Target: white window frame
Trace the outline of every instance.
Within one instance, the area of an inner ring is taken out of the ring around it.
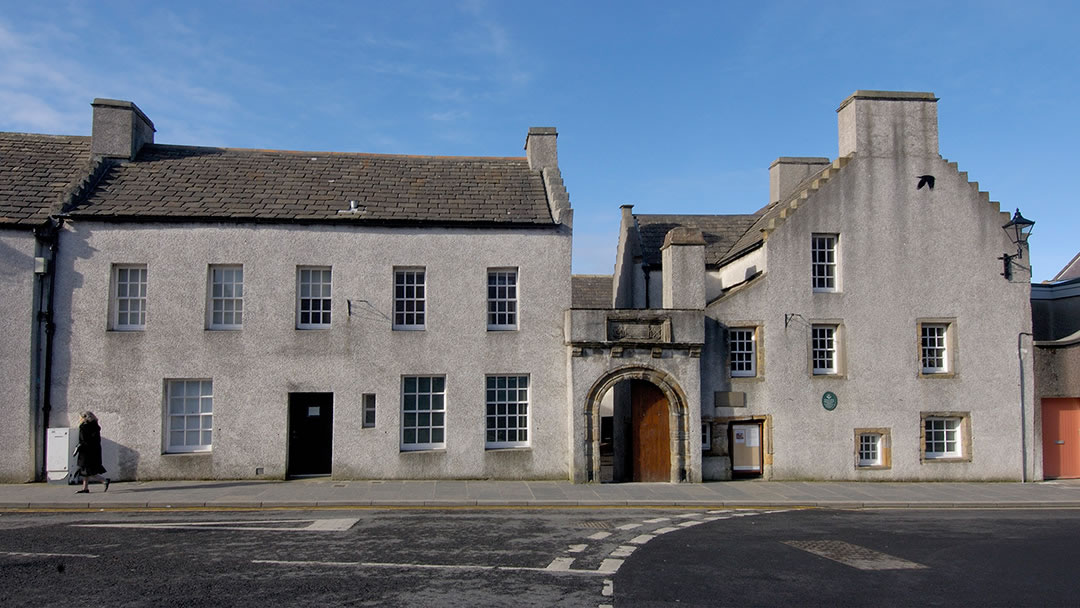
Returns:
[[[947,415],[928,415],[923,417],[923,457],[928,460],[941,459],[957,459],[964,458],[964,417]],[[952,450],[948,449],[951,444]]]
[[[332,323],[332,307],[333,273],[332,266],[298,266],[296,274],[296,328],[304,330],[330,328]],[[320,291],[317,295],[312,293],[315,286]],[[318,322],[312,322],[314,315],[318,315]],[[304,314],[310,315],[308,321],[304,321]],[[320,273],[316,281],[313,273]],[[306,302],[309,310],[304,310]],[[312,307],[317,303],[317,311]],[[329,277],[329,281],[323,280]]]
[[[410,451],[444,449],[446,444],[446,376],[402,376],[401,437],[401,451]]]
[[[512,374],[508,375],[486,375],[485,448],[492,449],[528,447],[531,430],[530,400],[531,395],[530,378],[527,374]]]
[[[212,330],[238,330],[243,328],[244,274],[243,265],[210,265],[208,273],[209,289],[207,309],[208,327]],[[225,322],[231,316],[232,322]]]
[[[111,321],[112,329],[118,331],[144,331],[146,327],[147,314],[148,268],[146,264],[118,264],[113,266],[111,281]],[[138,273],[133,281],[132,273]],[[137,292],[132,296],[132,288]],[[131,322],[134,316],[135,322]]]
[[[492,331],[510,331],[518,329],[519,314],[518,297],[520,290],[517,268],[489,268],[487,275],[487,330]]]
[[[951,323],[923,322],[920,326],[920,359],[921,373],[925,375],[944,374],[952,373],[950,340],[951,336]]]
[[[814,233],[811,238],[811,264],[812,287],[814,292],[826,293],[839,291],[839,234]]]
[[[212,451],[213,441],[213,379],[167,379],[165,383],[164,432],[166,453],[191,453]],[[178,432],[180,441],[176,441]]]
[[[840,371],[839,359],[840,353],[840,327],[836,324],[826,324],[812,324],[811,329],[811,358],[812,374],[817,375],[838,375]],[[820,365],[828,362],[828,366]]]
[[[755,377],[757,373],[757,327],[730,327],[728,333],[729,363],[729,372],[731,377]]]
[[[859,434],[858,457],[858,466],[863,467],[868,467],[881,466],[883,462],[882,443],[882,435],[879,433],[864,432]]]
[[[393,329],[407,331],[421,331],[426,329],[426,323],[428,316],[427,297],[427,273],[425,267],[394,267],[394,290]]]

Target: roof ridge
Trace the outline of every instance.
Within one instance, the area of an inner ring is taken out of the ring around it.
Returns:
[[[359,152],[294,150],[232,147],[153,143],[145,145],[143,149],[158,148],[165,148],[199,150],[218,150],[228,152],[272,154],[297,155],[297,156],[310,155],[357,157],[405,158],[444,160],[487,160],[525,162],[527,158],[523,156],[464,156],[442,155],[422,155],[383,153]]]

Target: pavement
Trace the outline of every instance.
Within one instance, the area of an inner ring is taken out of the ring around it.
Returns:
[[[562,481],[432,481],[345,481],[317,478],[282,481],[245,480],[225,481],[147,481],[113,482],[106,494],[101,484],[91,484],[89,494],[75,494],[76,486],[50,483],[0,484],[0,510],[47,509],[84,510],[115,509],[225,509],[393,507],[757,507],[865,509],[869,508],[1018,508],[1023,509],[1080,508],[1080,479],[1028,483],[1008,482],[811,482],[758,480],[677,484],[661,483],[578,484]]]

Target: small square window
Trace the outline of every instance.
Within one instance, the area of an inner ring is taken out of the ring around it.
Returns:
[[[426,326],[426,271],[421,267],[411,269],[395,269],[394,294],[394,307],[393,330],[424,330]]]
[[[855,430],[855,460],[856,468],[864,469],[881,468],[889,468],[891,463],[890,430],[886,428],[864,428]]]
[[[516,330],[518,326],[518,278],[516,269],[492,269],[488,271],[487,294],[487,328],[494,331],[503,330]]]
[[[297,267],[297,329],[325,329],[331,327],[332,297],[332,269],[328,267]]]
[[[734,327],[729,329],[728,334],[729,358],[730,377],[753,377],[757,375],[757,332],[755,327]]]
[[[970,414],[966,412],[924,412],[921,414],[922,454],[923,462],[944,461],[971,461],[971,431]]]
[[[148,274],[147,265],[115,265],[112,272],[111,323],[111,329],[119,331],[138,331],[145,330],[147,317],[147,296]]]

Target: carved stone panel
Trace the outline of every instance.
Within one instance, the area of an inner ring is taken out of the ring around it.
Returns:
[[[608,340],[612,342],[657,343],[669,343],[671,339],[670,319],[616,319],[608,318]]]

